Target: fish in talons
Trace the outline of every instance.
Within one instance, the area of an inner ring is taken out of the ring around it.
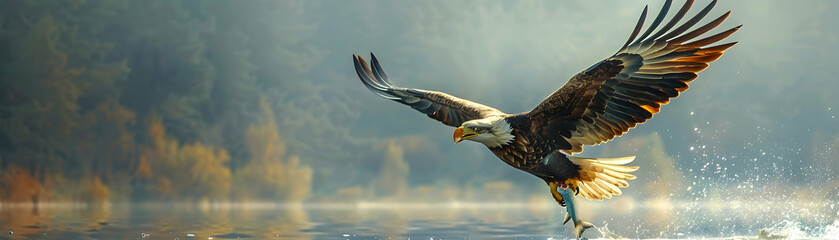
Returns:
[[[578,240],[580,239],[582,234],[585,230],[589,228],[594,227],[594,225],[588,222],[580,220],[577,215],[576,208],[574,202],[574,197],[575,193],[572,189],[565,185],[560,185],[557,190],[562,197],[562,201],[564,201],[567,212],[564,219],[563,224],[564,225],[570,220],[572,220],[574,225],[574,231],[575,235]]]

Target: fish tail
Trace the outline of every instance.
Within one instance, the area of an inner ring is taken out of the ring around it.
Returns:
[[[566,213],[563,223],[564,226],[571,218],[569,213]]]
[[[579,240],[581,237],[581,236],[586,229],[594,227],[594,225],[588,222],[580,220],[575,223],[575,234],[577,239]]]

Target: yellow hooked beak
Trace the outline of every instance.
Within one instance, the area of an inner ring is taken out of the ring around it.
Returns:
[[[469,138],[473,137],[478,135],[475,131],[469,128],[459,127],[454,131],[453,138],[453,142],[458,143]]]

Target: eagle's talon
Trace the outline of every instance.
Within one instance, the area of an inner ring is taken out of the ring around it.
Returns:
[[[558,182],[549,182],[548,184],[553,197],[555,198],[555,201],[563,207],[567,206],[566,205],[566,202],[563,197],[557,190],[558,187],[560,187],[560,185],[558,185]],[[563,185],[561,185],[562,188],[566,187]]]
[[[578,195],[579,195],[579,186],[577,185],[575,180],[571,179],[567,179],[564,185],[567,186],[568,189],[572,189],[573,192],[574,190],[575,196]]]

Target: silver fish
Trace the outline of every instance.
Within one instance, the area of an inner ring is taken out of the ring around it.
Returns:
[[[588,228],[595,227],[591,223],[578,219],[573,199],[574,197],[574,190],[570,189],[565,185],[561,185],[557,190],[562,195],[565,205],[567,212],[564,220],[563,225],[567,223],[569,220],[573,220],[574,226],[574,231],[577,239],[579,240],[583,232]]]

